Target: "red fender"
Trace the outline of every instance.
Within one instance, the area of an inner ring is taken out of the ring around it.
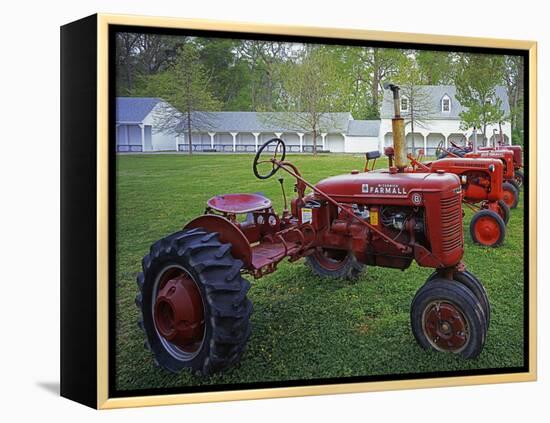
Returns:
[[[249,243],[246,237],[240,229],[234,224],[224,217],[210,214],[206,214],[193,219],[184,226],[184,229],[197,228],[202,228],[209,232],[215,232],[219,234],[219,238],[221,242],[231,244],[231,250],[233,257],[241,260],[246,268],[250,269],[252,266],[252,251]]]

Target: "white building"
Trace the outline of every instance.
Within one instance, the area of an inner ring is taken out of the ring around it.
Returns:
[[[303,129],[298,129],[290,122],[298,121],[299,115],[292,119],[282,113],[242,112],[197,112],[192,137],[192,150],[198,152],[253,152],[266,141],[274,137],[283,138],[289,152],[311,152],[313,147],[312,134]],[[135,98],[119,97],[117,101],[117,152],[152,151],[188,151],[189,143],[184,135],[177,137],[175,131],[160,130],[162,115],[172,106],[157,98]],[[391,119],[393,114],[392,94],[388,89],[383,96],[380,120],[355,120],[350,113],[328,113],[323,116],[317,140],[317,148],[323,151],[339,153],[362,153],[375,150],[383,151],[385,147],[393,144]],[[414,141],[410,125],[406,125],[406,137],[409,151],[414,153],[423,148],[427,155],[433,155],[438,145],[442,140],[446,146],[451,141],[463,143],[467,136],[472,138],[472,130],[466,133],[460,129],[460,113],[463,109],[456,97],[456,88],[452,86],[423,86],[432,110],[422,123],[415,126]],[[497,87],[496,94],[501,101],[504,114],[509,115],[508,98],[504,87]],[[500,137],[498,125],[487,127],[487,136],[491,142],[496,137]],[[501,126],[506,143],[511,141],[511,125],[507,122]],[[401,111],[406,118],[410,103],[406,96],[402,96]],[[478,141],[482,144],[482,136],[478,134]]]
[[[409,151],[414,152],[423,148],[427,155],[433,155],[439,143],[443,140],[446,146],[451,141],[463,144],[466,138],[473,139],[472,128],[467,132],[460,129],[461,120],[459,115],[464,109],[456,98],[456,87],[451,85],[443,85],[439,86],[422,86],[423,93],[422,97],[426,99],[426,103],[430,104],[432,110],[421,125],[415,125],[414,141],[410,125],[406,125],[406,138]],[[380,113],[381,119],[379,138],[379,148],[382,153],[384,147],[393,144],[392,129],[393,99],[391,90],[385,90]],[[505,87],[497,87],[496,96],[500,99],[505,116],[509,115],[510,111],[507,93]],[[492,143],[495,137],[499,141],[500,130],[498,125],[489,125],[486,132],[488,140]],[[508,145],[511,141],[511,126],[509,122],[503,122],[502,128],[504,139]],[[402,94],[401,113],[405,118],[410,112],[410,103],[408,98]],[[478,144],[483,145],[481,133],[478,129]]]
[[[139,152],[162,151],[174,151],[177,147],[177,140],[175,134],[170,131],[166,131],[160,130],[157,120],[159,113],[164,113],[171,106],[159,98],[129,97],[118,97],[116,100],[116,138],[117,152]]]

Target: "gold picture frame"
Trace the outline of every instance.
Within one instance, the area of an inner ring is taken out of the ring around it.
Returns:
[[[537,377],[537,293],[536,255],[537,235],[537,52],[537,43],[533,41],[513,40],[375,31],[353,29],[257,24],[207,20],[98,14],[95,18],[97,41],[96,74],[97,94],[96,101],[97,113],[96,126],[97,136],[95,181],[96,185],[96,232],[97,241],[95,245],[96,299],[96,386],[95,404],[90,400],[75,398],[68,388],[61,394],[100,409],[223,401],[361,392],[516,382],[535,381]],[[175,394],[119,397],[109,397],[109,200],[109,172],[113,170],[109,162],[109,57],[109,27],[114,25],[157,28],[168,28],[246,33],[319,38],[329,38],[467,47],[522,50],[528,53],[529,67],[528,96],[529,160],[529,185],[536,188],[530,190],[529,197],[529,317],[528,356],[529,368],[526,372],[438,378],[383,381],[307,386],[284,387]]]

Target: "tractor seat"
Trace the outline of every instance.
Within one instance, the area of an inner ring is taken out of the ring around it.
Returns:
[[[227,194],[215,196],[208,200],[207,205],[212,209],[223,213],[240,214],[270,208],[272,205],[271,201],[267,198],[260,194],[237,193],[239,194]]]
[[[366,153],[366,158],[369,160],[378,159],[381,155],[379,151],[377,150],[373,151],[371,151]]]

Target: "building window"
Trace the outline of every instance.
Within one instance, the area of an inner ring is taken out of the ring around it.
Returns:
[[[446,96],[442,98],[441,104],[441,108],[442,112],[450,112],[451,110],[451,101],[449,97]]]
[[[401,100],[401,111],[408,111],[409,107],[409,103],[408,98],[404,97],[402,97]]]

